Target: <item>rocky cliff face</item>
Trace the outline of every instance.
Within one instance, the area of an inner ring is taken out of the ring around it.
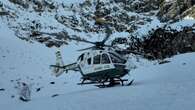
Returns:
[[[106,0],[90,0],[80,1],[72,3],[59,2],[59,0],[9,0],[5,1],[1,0],[0,5],[1,3],[0,9],[1,9],[0,13],[2,13],[2,18],[10,27],[10,28],[14,30],[19,38],[24,39],[28,41],[38,41],[44,43],[48,46],[59,46],[64,44],[66,37],[61,38],[57,38],[53,36],[43,35],[45,36],[35,36],[36,32],[42,31],[43,32],[61,32],[61,31],[65,32],[67,37],[85,37],[84,34],[88,36],[92,36],[106,33],[105,32],[105,28],[108,27],[114,32],[119,32],[132,33],[144,25],[151,22],[156,19],[156,13],[159,8],[159,4],[158,0]]]
[[[160,21],[165,23],[171,21],[175,22],[180,18],[190,17],[194,18],[194,0],[174,0],[170,1],[166,0],[81,0],[65,2],[62,0],[0,0],[0,10],[1,20],[4,20],[15,33],[21,39],[32,42],[37,41],[45,44],[49,47],[54,46],[60,47],[61,45],[68,44],[68,37],[84,38],[86,39],[99,36],[100,34],[103,38],[105,35],[105,30],[108,26],[112,33],[122,33],[121,35],[124,37],[128,37],[131,35],[138,35],[142,32],[148,31],[161,25]],[[39,32],[55,33],[57,34],[63,32],[63,36],[59,36],[45,35],[39,34]]]
[[[194,18],[194,12],[195,14],[194,7],[195,1],[193,0],[163,0],[161,3],[159,12],[158,13],[159,19],[164,22],[172,20],[174,22],[189,16],[190,17]]]
[[[153,56],[154,57],[151,57],[145,56],[151,59],[162,59],[170,57],[174,55],[181,54],[179,53],[194,52],[195,50],[195,28],[193,27],[184,27],[182,30],[178,31],[173,29],[167,28],[158,28],[157,30],[153,30],[150,34],[144,37],[139,39],[135,37],[133,37],[131,38],[133,42],[129,44],[129,50],[133,50]]]

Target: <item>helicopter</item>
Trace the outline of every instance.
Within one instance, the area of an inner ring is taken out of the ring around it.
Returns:
[[[128,82],[128,79],[122,79],[125,75],[129,74],[130,69],[128,69],[126,65],[128,58],[123,56],[125,55],[123,54],[132,53],[141,55],[145,55],[143,54],[135,51],[131,51],[121,50],[122,51],[117,50],[111,45],[109,45],[105,44],[111,34],[111,32],[107,32],[106,37],[101,41],[97,42],[93,42],[83,39],[78,39],[69,37],[68,39],[77,41],[87,43],[94,45],[90,47],[78,50],[79,51],[85,51],[80,55],[76,61],[76,62],[70,64],[64,65],[60,51],[56,51],[56,64],[54,65],[50,65],[53,71],[53,75],[57,77],[61,75],[65,72],[68,74],[69,70],[78,71],[80,72],[82,77],[81,78],[82,82],[78,83],[79,85],[90,84],[96,84],[94,85],[100,88],[108,87],[112,87],[119,84],[123,85],[124,86],[124,82]],[[45,34],[55,36],[62,36],[65,34],[63,33],[47,33],[43,32],[40,34]],[[125,83],[125,84],[129,86],[133,83],[134,79],[132,79],[129,83]]]

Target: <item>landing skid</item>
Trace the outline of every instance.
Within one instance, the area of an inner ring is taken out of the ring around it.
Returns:
[[[80,82],[82,83],[77,83],[77,85],[81,85],[92,84],[97,84],[97,82]]]
[[[124,84],[124,81],[128,81],[126,78],[125,80],[121,80],[120,79],[121,83],[120,82],[116,82],[107,84],[103,84],[95,85],[96,87],[103,88],[113,87],[119,85],[125,86],[129,86],[132,85],[132,84],[134,80],[134,79],[129,82],[130,83]],[[116,81],[118,81],[117,79]]]
[[[103,84],[97,85],[95,85],[96,87],[103,88],[113,87],[121,84],[119,82],[118,84],[110,85],[111,84],[105,85],[101,85]]]
[[[132,85],[132,84],[134,80],[133,78],[126,86],[128,86]]]
[[[125,86],[129,86],[133,83],[134,79],[133,79],[129,82],[126,81],[128,81],[128,79],[114,78],[106,78],[108,79],[98,80],[92,81],[85,79],[83,79],[81,83],[76,83],[79,85],[84,85],[93,84],[97,84],[93,86],[95,86],[100,88],[113,87],[119,85]],[[127,82],[127,83],[125,83],[123,82]]]

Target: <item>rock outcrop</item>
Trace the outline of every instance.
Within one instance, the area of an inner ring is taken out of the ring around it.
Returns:
[[[131,41],[133,41],[133,42],[129,44],[129,48],[126,49],[128,50],[132,50],[147,54],[153,56],[152,59],[162,59],[170,57],[174,55],[175,55],[188,52],[195,52],[195,28],[193,27],[182,27],[184,28],[180,31],[175,30],[168,27],[169,28],[159,28],[150,33],[149,35],[142,38],[138,38],[134,36],[131,37]],[[120,43],[121,41],[117,42]],[[147,57],[146,55],[145,57]]]
[[[83,33],[87,34],[88,36],[92,36],[100,34],[105,34],[105,28],[108,27],[114,32],[126,32],[130,34],[134,32],[141,27],[157,19],[155,18],[158,8],[159,10],[159,1],[157,0],[106,0],[108,1],[102,0],[86,0],[82,2],[67,4],[64,2],[60,3],[55,0],[9,0],[8,3],[2,2],[2,7],[4,11],[0,14],[4,15],[3,20],[5,20],[11,29],[15,31],[17,36],[21,39],[26,40],[32,42],[37,41],[45,44],[50,47],[52,46],[56,46],[58,47],[68,43],[64,43],[66,38],[57,38],[54,36],[43,35],[39,36],[34,36],[34,33],[39,32],[63,32],[67,33],[67,36],[71,37],[75,36],[80,37],[84,37]]]
[[[190,17],[191,15],[189,14],[194,13],[194,9],[193,11],[194,8],[191,8],[194,6],[195,2],[194,0],[172,0],[166,1],[168,0],[163,0],[161,3],[160,7],[160,11],[158,13],[159,19],[164,22],[166,22],[172,20],[174,22],[180,20],[189,15]]]

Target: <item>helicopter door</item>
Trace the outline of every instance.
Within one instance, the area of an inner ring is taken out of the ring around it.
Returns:
[[[93,72],[96,72],[102,70],[101,63],[100,65],[101,55],[97,55],[93,57]]]
[[[88,54],[84,59],[83,57],[83,61],[82,59],[80,63],[81,71],[84,73],[82,74],[87,74],[92,72],[93,71],[92,68],[92,56],[91,58]]]
[[[101,59],[101,65],[102,65],[104,70],[107,69],[111,69],[113,67],[110,59],[109,60],[109,56],[107,54],[103,53]]]
[[[92,58],[91,57],[86,59],[86,63],[84,67],[85,68],[83,68],[85,73],[91,73],[92,70],[93,72],[92,67]]]

